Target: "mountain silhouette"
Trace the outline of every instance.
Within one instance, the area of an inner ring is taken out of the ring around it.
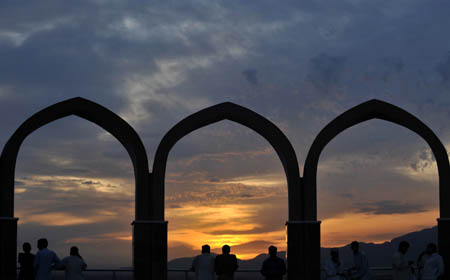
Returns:
[[[437,227],[431,228],[409,233],[395,238],[390,241],[379,244],[360,242],[360,250],[364,252],[367,256],[371,267],[390,267],[392,256],[398,249],[399,242],[403,240],[410,242],[410,247],[406,255],[407,258],[412,261],[416,261],[419,255],[425,248],[428,243],[433,242],[437,244]],[[340,258],[345,268],[352,265],[353,259],[349,243],[348,245],[339,248]],[[330,255],[330,248],[321,248],[321,255],[322,261]]]
[[[410,242],[410,247],[406,255],[409,260],[416,261],[419,255],[425,248],[427,243],[433,242],[437,244],[437,227],[431,228],[409,233],[395,238],[390,241],[379,244],[361,242],[360,247],[361,251],[365,252],[369,260],[370,267],[390,267],[392,255],[397,251],[400,241],[404,240]],[[260,270],[262,263],[268,256],[267,254],[261,254],[250,260],[238,260],[239,268],[241,270]],[[168,261],[168,269],[190,269],[194,256],[191,257],[179,258]],[[349,244],[339,248],[340,258],[344,267],[350,267],[353,261],[351,249]],[[331,248],[321,248],[321,255],[322,261],[329,257]],[[278,256],[285,259],[285,252],[283,251],[278,252]]]

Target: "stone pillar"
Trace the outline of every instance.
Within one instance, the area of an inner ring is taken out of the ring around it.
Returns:
[[[438,223],[438,242],[439,254],[443,257],[445,266],[445,274],[443,279],[448,280],[450,280],[450,225],[450,218],[439,218],[437,219]]]
[[[16,279],[16,271],[17,263],[16,259],[17,253],[17,224],[18,218],[8,217],[0,217],[0,279]]]
[[[141,220],[137,220],[132,223],[133,229],[133,256],[134,278],[136,280],[167,280],[167,237],[168,225],[167,221]]]
[[[286,221],[287,231],[287,255],[288,277],[289,280],[307,279],[310,280],[320,280],[320,221]]]

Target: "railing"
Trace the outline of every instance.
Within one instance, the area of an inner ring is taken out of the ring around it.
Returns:
[[[119,280],[132,279],[132,269],[85,269],[86,274],[97,273],[105,273],[101,277],[100,274],[98,279],[111,280]],[[374,275],[374,279],[391,279],[390,276],[391,267],[374,267],[370,268]],[[181,273],[184,275],[181,277],[172,277],[179,279],[189,280],[190,273],[193,277],[194,272],[190,270],[186,269],[168,269],[168,272],[177,273]],[[259,274],[261,270],[242,269],[244,270],[238,270],[237,273],[255,273]],[[63,271],[54,271],[55,277],[56,280],[60,278],[63,279]],[[86,279],[95,279],[98,277],[94,277],[92,276]],[[108,273],[111,276],[107,276]]]
[[[371,279],[377,280],[392,279],[391,276],[391,272],[392,268],[390,267],[372,267],[370,269],[372,273],[373,278]],[[260,270],[256,270],[244,269],[242,270],[237,270],[237,273],[255,273],[259,275],[259,279],[264,279],[264,277],[260,274]],[[193,273],[195,272],[188,270],[170,270],[169,268],[168,272],[183,272],[184,274],[184,280],[188,280],[189,278],[189,273],[195,274]],[[325,278],[325,277],[324,273],[321,278]],[[236,279],[240,279],[242,278],[236,277]],[[287,276],[284,277],[287,279]],[[323,269],[322,272],[324,271]]]

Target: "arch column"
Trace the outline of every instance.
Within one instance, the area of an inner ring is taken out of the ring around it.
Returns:
[[[437,219],[438,227],[438,244],[439,254],[443,257],[444,261],[445,269],[444,279],[448,280],[449,278],[450,280],[450,272],[449,274],[450,266],[450,218],[439,218]]]
[[[289,219],[286,223],[287,251],[288,280],[304,279],[320,280],[320,226],[321,222],[316,220],[316,215],[311,215],[310,211],[316,209],[314,208],[317,203],[315,195],[308,195],[304,187],[304,178],[298,177],[291,185],[294,190],[290,192],[289,199],[290,202],[289,207],[296,204],[295,211],[290,211]]]
[[[320,280],[320,221],[307,221],[290,221],[286,222],[287,232],[287,251],[288,279],[291,280],[303,279]]]
[[[167,227],[168,223],[166,221],[146,220],[136,220],[132,222],[133,230],[133,256],[134,278],[140,280],[147,279],[167,279]]]
[[[167,279],[167,264],[168,258],[167,254],[168,246],[168,222],[153,215],[146,215],[141,219],[137,219],[132,223],[133,231],[133,245],[132,243],[133,254],[134,279],[139,280],[163,280]],[[144,204],[151,206],[157,204],[161,198],[165,197],[161,194],[156,196],[152,195],[148,195],[143,198]],[[154,185],[153,180],[153,174],[149,172],[148,179],[149,189],[152,189]]]
[[[0,217],[0,279],[16,279],[16,274],[17,238],[17,226],[18,218],[8,217]]]

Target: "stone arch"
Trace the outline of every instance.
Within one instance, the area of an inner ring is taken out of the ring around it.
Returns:
[[[327,144],[340,133],[350,127],[371,119],[379,119],[391,122],[407,128],[422,137],[429,145],[436,159],[439,177],[439,191],[441,216],[450,218],[450,167],[447,152],[443,144],[431,129],[416,117],[408,112],[398,107],[383,101],[373,99],[356,106],[343,113],[337,117],[322,129],[315,139],[307,155],[304,170],[304,175],[305,199],[309,201],[313,201],[315,205],[309,204],[307,216],[311,219],[316,219],[316,199],[317,190],[316,183],[318,161],[321,153]]]
[[[161,269],[167,260],[167,224],[164,220],[164,203],[165,175],[168,156],[170,151],[179,139],[198,129],[223,120],[229,120],[250,128],[268,141],[275,150],[281,161],[287,178],[288,194],[289,219],[287,226],[288,244],[289,256],[288,260],[289,272],[289,279],[298,279],[307,268],[308,264],[303,263],[299,253],[306,243],[317,244],[307,238],[301,222],[304,218],[304,211],[303,196],[297,158],[294,150],[290,142],[280,129],[267,119],[247,108],[229,102],[225,102],[209,107],[191,115],[180,121],[165,134],[156,151],[150,180],[151,188],[152,205],[151,220],[146,227],[149,235],[161,237],[153,246],[159,259],[153,262],[159,264],[159,279],[166,279],[165,271],[166,267]]]
[[[135,177],[136,195],[136,219],[145,219],[148,215],[148,206],[144,199],[148,196],[146,192],[148,188],[148,164],[147,155],[143,144],[140,138],[133,128],[124,120],[114,113],[106,108],[96,103],[80,97],[76,97],[52,105],[34,114],[24,122],[20,126],[8,140],[4,148],[0,157],[0,217],[13,217],[14,211],[14,183],[16,159],[21,145],[27,136],[44,125],[64,117],[75,115],[92,122],[103,128],[114,136],[126,149],[133,163]]]
[[[158,146],[153,164],[152,183],[152,196],[155,202],[152,215],[155,220],[164,220],[164,196],[165,174],[168,155],[175,143],[188,134],[198,129],[223,120],[229,120],[238,123],[251,129],[266,139],[273,146],[281,161],[287,178],[289,202],[289,220],[300,220],[303,215],[303,211],[301,201],[301,191],[299,183],[300,179],[299,174],[298,163],[295,152],[290,142],[280,129],[266,118],[249,109],[230,102],[225,102],[206,108],[183,119],[167,132]]]
[[[23,123],[7,141],[0,157],[0,279],[16,279],[17,218],[14,218],[14,190],[15,168],[18,153],[21,145],[26,137],[39,128],[58,119],[72,115],[80,117],[96,124],[112,134],[126,149],[133,163],[135,179],[135,219],[142,221],[148,220],[150,211],[148,160],[144,145],[136,132],[127,122],[111,111],[101,105],[80,97],[76,97],[52,105],[34,114]],[[135,279],[151,279],[153,267],[149,266],[150,260],[149,237],[142,228],[133,227],[133,262]],[[136,236],[140,237],[137,241]]]
[[[417,134],[427,142],[431,149],[437,162],[439,179],[439,196],[440,218],[438,218],[438,240],[440,253],[443,257],[447,268],[450,264],[450,166],[447,152],[443,144],[431,129],[416,117],[408,112],[398,107],[383,101],[373,99],[356,106],[343,113],[337,117],[322,129],[315,139],[307,155],[304,167],[304,175],[303,179],[304,193],[304,199],[307,220],[317,220],[317,170],[319,158],[322,151],[329,142],[340,133],[350,127],[371,119],[380,119],[394,123],[409,129]],[[320,243],[313,248],[311,246],[307,254],[314,255],[320,254]],[[446,269],[444,279],[450,279],[450,275]],[[320,279],[317,273],[312,279]],[[320,239],[320,232],[318,233]]]

